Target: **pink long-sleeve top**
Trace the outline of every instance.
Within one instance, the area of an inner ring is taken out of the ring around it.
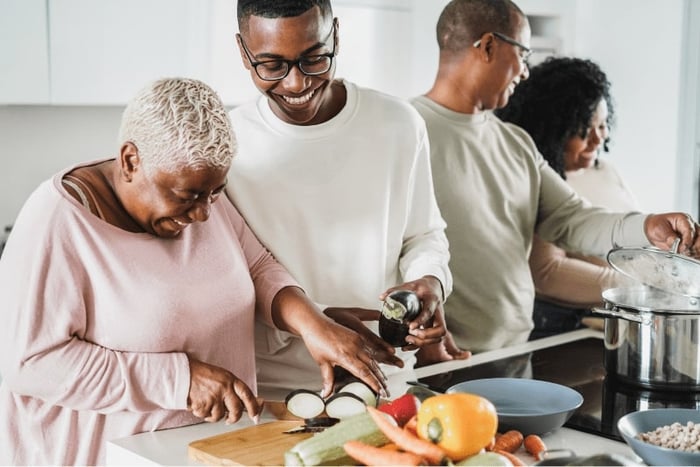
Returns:
[[[189,226],[176,239],[162,239],[147,233],[130,233],[107,223],[87,211],[61,187],[61,178],[70,168],[40,185],[26,202],[17,219],[0,263],[0,376],[0,464],[100,464],[105,462],[106,441],[141,432],[196,423],[202,421],[186,410],[190,379],[187,356],[228,369],[256,391],[253,334],[254,314],[271,324],[271,300],[282,287],[297,284],[256,238],[232,204],[224,196],[212,206],[210,220]]]

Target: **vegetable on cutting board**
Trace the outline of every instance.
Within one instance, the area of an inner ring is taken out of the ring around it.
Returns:
[[[317,417],[322,414],[325,408],[325,403],[319,394],[309,390],[303,389],[299,389],[290,392],[285,399],[285,404],[288,411],[295,416],[304,419],[311,419]]]
[[[347,392],[339,392],[326,400],[325,407],[326,414],[330,417],[336,418],[341,420],[366,411],[366,405],[365,401],[355,394]]]
[[[338,388],[335,394],[344,393],[349,393],[354,394],[364,401],[365,405],[376,407],[378,400],[378,396],[371,388],[361,381],[353,381]]]
[[[325,412],[328,417],[342,419],[365,411],[366,405],[376,406],[378,398],[372,389],[364,383],[359,381],[352,381],[338,388],[335,394],[325,401],[319,394],[313,391],[304,389],[298,389],[290,392],[285,399],[285,405],[289,413],[299,418],[306,420],[317,418]]]
[[[381,431],[368,413],[365,412],[342,420],[335,425],[309,438],[298,443],[285,453],[284,460],[286,466],[344,465],[351,465],[354,461],[346,452],[343,446],[347,441],[356,440],[372,446],[382,446],[390,441],[387,436]]]

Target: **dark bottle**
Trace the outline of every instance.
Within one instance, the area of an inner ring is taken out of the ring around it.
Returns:
[[[414,292],[405,290],[397,290],[389,294],[385,299],[382,305],[381,314],[379,321],[379,334],[388,343],[396,347],[400,347],[408,345],[405,339],[409,331],[408,323],[416,318],[420,312],[421,308],[420,300]]]

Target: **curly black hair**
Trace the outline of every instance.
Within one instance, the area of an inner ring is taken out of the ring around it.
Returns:
[[[505,107],[494,112],[503,121],[511,122],[525,129],[532,137],[538,149],[554,170],[565,179],[564,162],[564,151],[567,140],[576,135],[584,137],[589,127],[596,108],[601,99],[605,99],[608,108],[607,127],[612,128],[614,121],[614,108],[610,90],[610,83],[605,74],[598,65],[587,59],[567,57],[550,57],[541,63],[531,68],[529,79],[521,82]],[[603,150],[607,152],[610,139],[606,138],[603,144]]]

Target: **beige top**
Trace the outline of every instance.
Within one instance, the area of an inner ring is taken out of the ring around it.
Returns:
[[[448,326],[458,344],[473,351],[485,351],[527,341],[532,325],[531,316],[535,292],[528,262],[534,232],[568,249],[593,254],[603,254],[611,248],[615,240],[619,245],[638,246],[649,244],[643,232],[644,214],[614,214],[592,206],[580,198],[562,178],[551,169],[525,131],[514,125],[503,123],[489,112],[470,115],[451,111],[422,96],[412,101],[426,121],[430,140],[432,167],[437,200],[446,223],[451,256],[450,265],[454,281],[453,292],[445,304]]]
[[[631,282],[623,275],[618,273],[608,265],[605,255],[599,256],[587,256],[569,252],[535,236],[530,257],[530,265],[538,298],[566,306],[577,308],[586,308],[603,304],[602,292],[609,288],[618,286]],[[567,172],[567,180],[577,193],[588,200],[595,206],[603,207],[615,211],[624,211],[638,210],[638,202],[613,166],[606,160],[600,159],[597,167]]]

